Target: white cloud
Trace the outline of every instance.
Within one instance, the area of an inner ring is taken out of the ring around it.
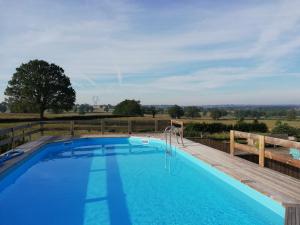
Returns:
[[[294,0],[280,1],[269,1],[244,5],[240,4],[231,8],[214,7],[202,8],[192,5],[187,5],[176,8],[167,11],[158,7],[154,9],[149,9],[133,2],[115,1],[99,1],[89,0],[83,5],[77,2],[69,3],[40,1],[32,1],[16,2],[0,1],[0,28],[3,32],[0,36],[0,75],[1,82],[6,82],[19,64],[33,58],[42,58],[61,65],[70,77],[78,90],[79,101],[91,101],[89,96],[97,95],[101,88],[101,94],[109,101],[122,100],[125,96],[137,98],[143,91],[145,103],[154,101],[166,103],[169,99],[166,95],[180,91],[185,96],[188,91],[221,89],[231,83],[250,80],[254,78],[271,77],[282,75],[289,76],[290,72],[285,73],[280,66],[285,57],[296,53],[300,46],[299,34],[300,6],[299,2]],[[194,68],[193,71],[173,74],[176,70],[181,71],[181,67],[187,67],[191,63],[197,63],[205,69]],[[100,80],[115,77],[116,85],[123,85],[117,92],[111,88],[113,84]],[[160,95],[155,99],[149,94],[155,90],[159,90]],[[152,77],[153,72],[159,69],[163,75]],[[247,65],[236,63],[231,62],[244,60]],[[285,92],[281,95],[288,96],[289,92]],[[195,104],[202,103],[195,100]],[[126,79],[131,77],[130,82]],[[44,10],[50,7],[49,11]]]

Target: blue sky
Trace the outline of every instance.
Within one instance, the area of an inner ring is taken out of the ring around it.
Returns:
[[[133,1],[117,0],[22,0],[0,0],[0,100],[4,99],[3,92],[16,67],[32,59],[42,59],[58,64],[64,68],[77,92],[77,102],[82,103],[114,104],[126,98],[140,99],[143,104],[171,104],[190,105],[213,104],[300,104],[300,1],[289,0],[283,1],[269,0],[233,1],[209,0],[205,1],[195,0],[179,1],[137,0]]]

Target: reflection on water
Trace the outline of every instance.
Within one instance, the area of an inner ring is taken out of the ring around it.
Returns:
[[[177,155],[176,149],[172,149],[171,151],[165,151],[165,170],[171,175],[177,175],[182,172],[181,167],[182,167],[182,163],[180,163],[180,157],[178,156]]]

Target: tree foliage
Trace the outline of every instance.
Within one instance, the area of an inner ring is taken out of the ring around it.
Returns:
[[[136,116],[143,116],[143,111],[141,106],[140,101],[133,100],[129,100],[127,99],[123,101],[116,105],[114,110],[113,114],[119,115]]]
[[[7,106],[6,102],[1,102],[0,105],[0,112],[3,113],[7,111]]]
[[[290,109],[292,110],[288,110],[287,113],[287,119],[290,120],[295,120],[297,115],[297,113],[295,109]]]
[[[154,117],[155,119],[155,117],[158,111],[155,106],[144,106],[143,108],[143,112],[146,114],[151,114],[153,119]]]
[[[92,105],[86,104],[76,104],[73,108],[73,112],[77,112],[82,115],[83,114],[90,112],[93,112],[94,111],[94,107]]]
[[[239,119],[242,118],[248,118],[246,117],[254,118],[258,119],[266,115],[266,113],[260,110],[246,110],[238,109],[240,110],[235,110],[234,113],[235,117]]]
[[[76,96],[74,90],[71,85],[70,79],[65,74],[62,68],[54,64],[41,60],[33,60],[18,67],[12,78],[8,83],[5,93],[7,97],[7,101],[11,111],[20,112],[40,112],[40,118],[43,118],[45,110],[51,110],[55,111],[64,110],[70,110],[74,104]]]
[[[171,107],[168,110],[168,114],[169,114],[171,118],[179,118],[183,116],[184,115],[184,111],[183,108],[177,105],[175,105]]]
[[[217,109],[211,109],[210,112],[210,116],[213,118],[211,119],[217,120],[224,116],[226,116],[228,114],[226,110],[215,108]]]
[[[199,108],[194,106],[188,106],[190,107],[185,107],[184,109],[185,115],[186,117],[195,118],[193,117],[198,117],[200,116],[199,112],[200,112]]]
[[[300,132],[300,130],[294,127],[293,127],[286,123],[283,123],[279,121],[277,123],[276,121],[276,126],[272,129],[272,133],[275,134],[288,134],[290,136],[299,136]]]

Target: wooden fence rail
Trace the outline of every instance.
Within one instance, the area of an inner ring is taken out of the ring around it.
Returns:
[[[265,158],[272,159],[295,167],[300,168],[300,160],[295,159],[289,155],[289,148],[293,148],[300,149],[300,142],[298,142],[287,140],[261,135],[243,132],[231,130],[230,133],[230,153],[233,157],[237,150],[253,154],[258,155],[259,159],[259,165],[264,168],[265,164]],[[246,139],[247,144],[241,143],[236,142],[236,139]],[[277,146],[281,146],[281,148],[286,148],[279,151],[278,150]],[[266,148],[267,144],[273,146],[273,147]]]
[[[0,153],[8,149],[15,148],[17,145],[31,140],[33,134],[39,133],[42,137],[46,132],[63,132],[68,135],[73,136],[78,132],[98,132],[102,134],[114,132],[115,133],[122,133],[143,132],[162,132],[164,128],[170,125],[170,120],[139,120],[123,119],[119,120],[115,119],[96,119],[92,120],[74,120],[44,121],[34,122],[28,123],[13,127],[0,129]]]

